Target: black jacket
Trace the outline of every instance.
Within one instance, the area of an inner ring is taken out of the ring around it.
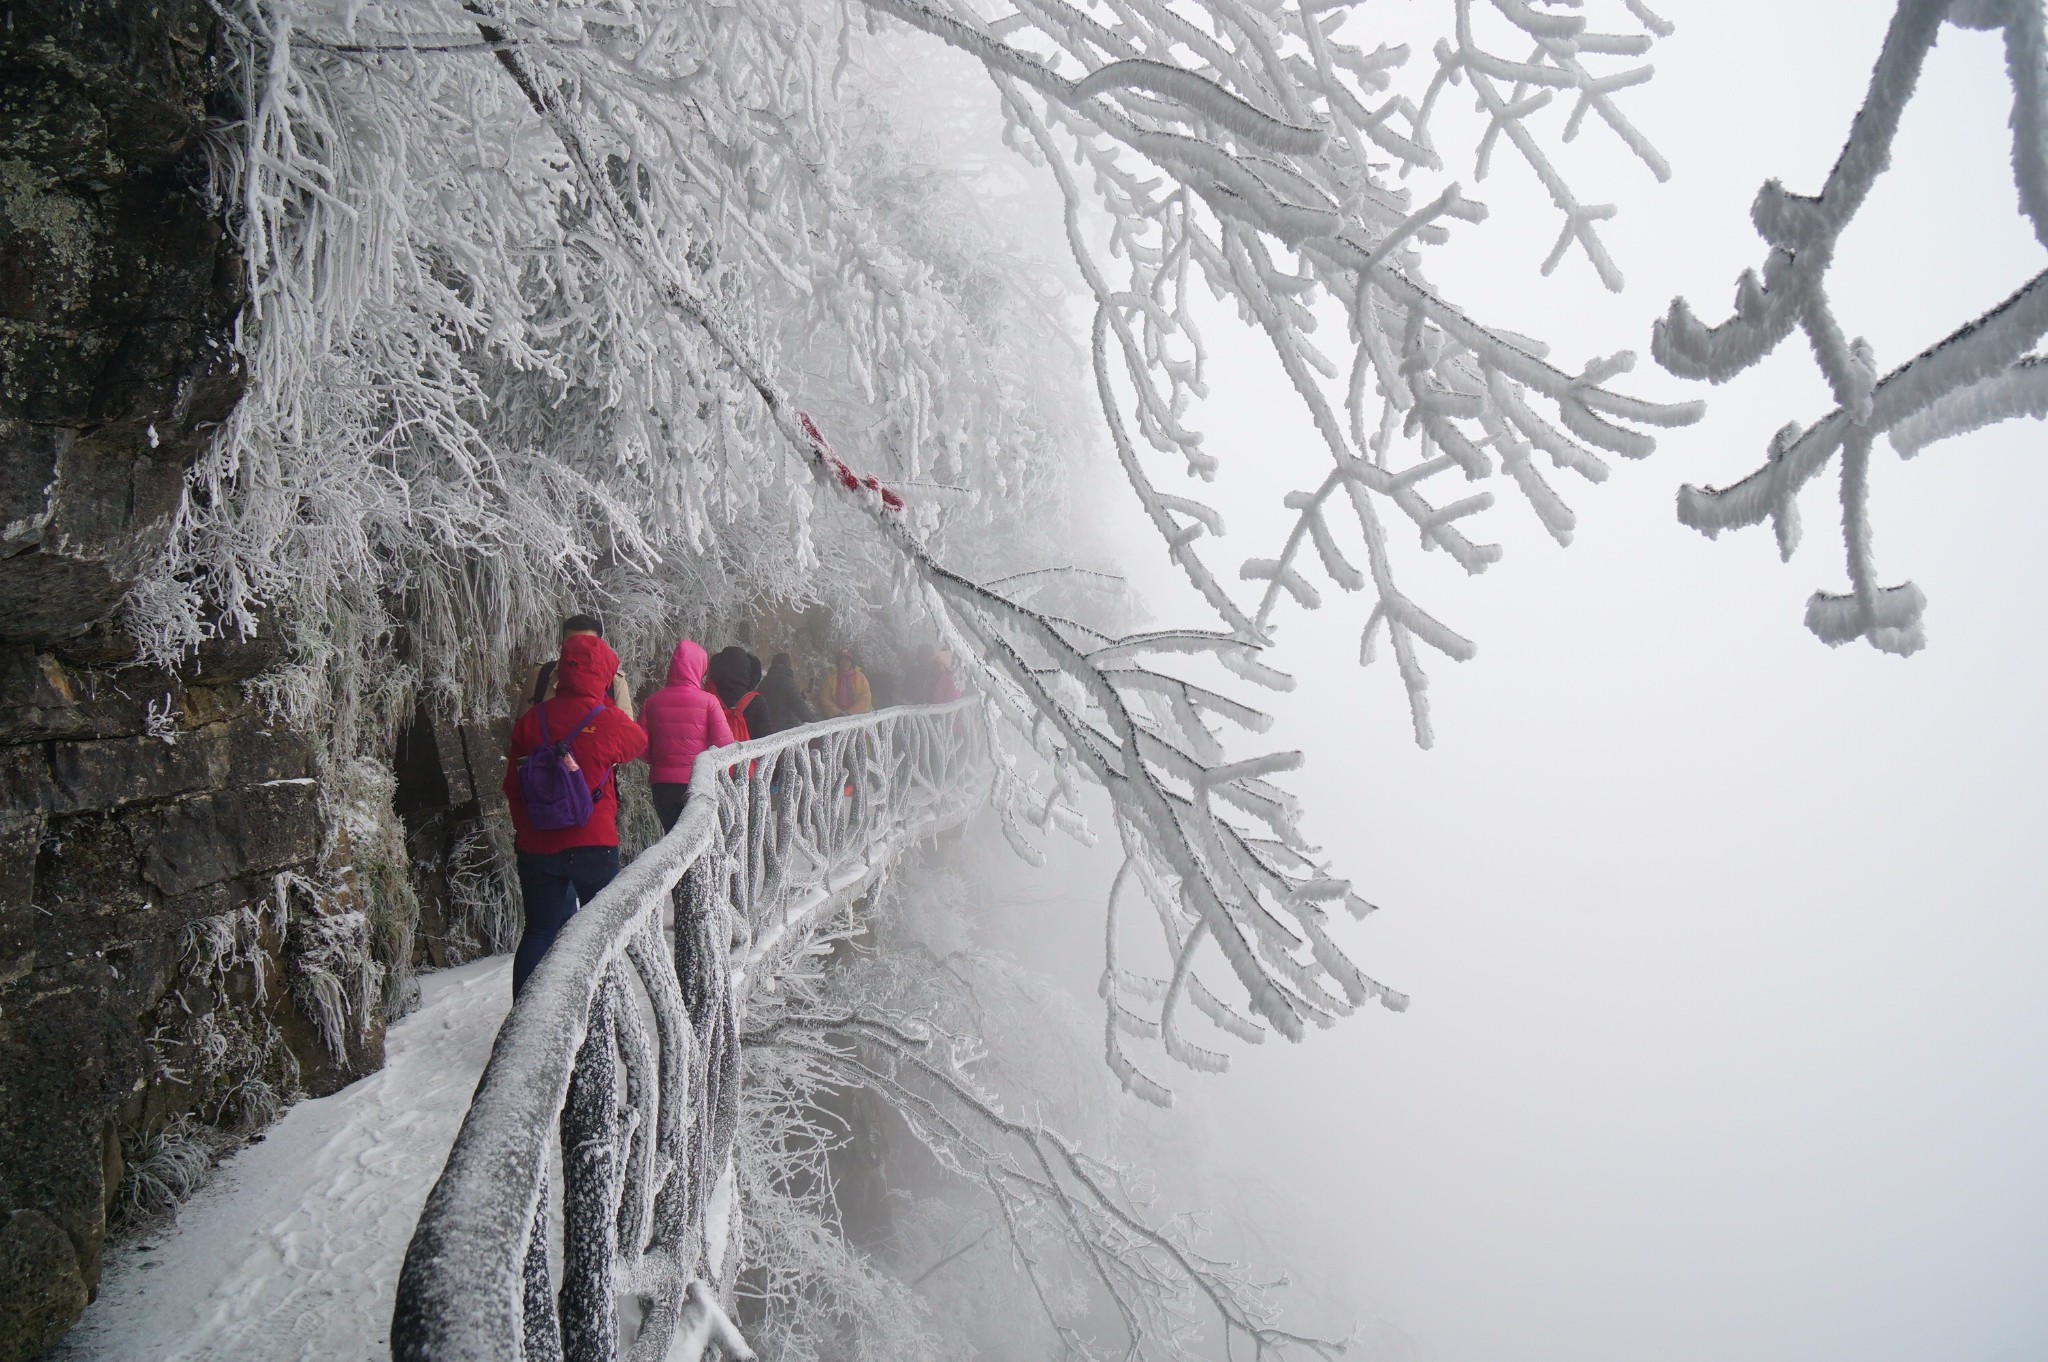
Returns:
[[[770,667],[761,685],[761,696],[749,710],[749,728],[754,737],[766,736],[815,721],[816,717],[796,680],[792,666],[779,662]],[[759,722],[754,717],[754,710],[766,709]]]

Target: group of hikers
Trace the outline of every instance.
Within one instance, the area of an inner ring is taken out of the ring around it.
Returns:
[[[842,649],[810,695],[805,693],[788,652],[776,652],[767,667],[738,644],[710,656],[697,642],[684,638],[673,650],[665,683],[638,706],[597,618],[579,613],[564,621],[559,657],[537,669],[529,705],[512,728],[504,786],[514,824],[518,874],[523,902],[523,929],[512,966],[515,996],[570,917],[610,882],[620,868],[615,767],[644,757],[648,764],[653,803],[664,832],[673,828],[685,808],[695,761],[704,750],[770,736],[821,719],[872,712],[875,689],[850,649]],[[944,703],[959,698],[949,649],[926,648],[905,698],[909,703]]]

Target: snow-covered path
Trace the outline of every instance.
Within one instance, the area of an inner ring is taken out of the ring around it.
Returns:
[[[419,1210],[445,1159],[510,1001],[508,956],[423,977],[421,1008],[389,1030],[386,1068],[333,1096],[296,1105],[258,1142],[227,1159],[208,1186],[178,1211],[176,1225],[109,1255],[98,1299],[47,1362],[167,1362],[171,1359],[246,1359],[250,1362],[384,1362],[397,1273]]]

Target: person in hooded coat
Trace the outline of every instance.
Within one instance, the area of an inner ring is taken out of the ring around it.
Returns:
[[[565,638],[554,673],[554,695],[527,709],[512,728],[504,786],[513,822],[525,922],[514,959],[513,986],[515,996],[579,904],[587,903],[618,873],[617,791],[612,767],[642,756],[649,737],[632,715],[630,693],[615,687],[620,665],[618,657],[599,637],[579,632]],[[551,740],[558,742],[575,733],[568,749],[592,791],[592,813],[582,825],[564,828],[535,828],[529,818],[518,780],[519,762],[540,747],[543,722]]]
[[[560,641],[565,641],[576,634],[588,634],[602,639],[603,634],[602,623],[597,617],[583,612],[566,617],[561,627]],[[537,705],[555,694],[554,673],[558,661],[550,659],[536,669],[529,703]],[[622,675],[614,686],[617,702],[630,711],[630,701],[626,697],[626,683]]]
[[[665,832],[673,828],[684,807],[696,758],[707,748],[732,744],[734,740],[718,696],[704,685],[708,659],[704,649],[693,640],[680,641],[673,654],[665,686],[648,697],[642,709],[650,741],[649,762],[653,801]]]
[[[745,741],[775,731],[775,724],[767,712],[768,706],[760,692],[763,671],[759,659],[739,645],[732,645],[710,658],[705,675],[705,688],[716,694],[725,711],[728,725],[736,741]]]
[[[838,654],[834,670],[826,675],[819,688],[817,699],[820,712],[828,718],[873,712],[875,705],[869,680],[857,664],[851,649],[841,649]]]
[[[756,707],[766,711],[760,720],[755,720],[750,709],[750,727],[754,737],[763,737],[815,721],[816,717],[798,682],[790,655],[780,652],[775,654],[761,684],[761,695]]]
[[[945,704],[959,699],[961,694],[953,673],[954,657],[949,646],[943,644],[925,650],[921,659],[917,693],[913,702],[920,704]]]

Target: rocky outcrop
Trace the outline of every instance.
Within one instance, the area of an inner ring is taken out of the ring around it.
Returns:
[[[510,722],[456,724],[437,717],[423,704],[396,741],[393,809],[404,829],[411,886],[417,902],[416,961],[426,967],[443,968],[514,948],[519,922],[513,889],[503,868],[511,864],[509,811],[501,787],[510,732]]]
[[[0,641],[31,642],[83,635],[113,615],[141,563],[158,551],[188,468],[212,425],[228,414],[241,388],[225,339],[240,302],[240,266],[203,194],[203,148],[217,20],[205,0],[27,0],[9,5],[0,34],[0,455]]]
[[[21,646],[0,649],[0,1123],[10,1138],[0,1185],[0,1358],[29,1357],[62,1334],[90,1298],[127,1160],[149,1148],[149,1138],[193,1114],[213,1128],[246,1128],[267,1119],[288,1092],[328,1090],[381,1063],[381,1034],[362,1023],[374,1009],[349,1010],[339,1026],[321,1011],[322,994],[365,990],[362,916],[324,851],[310,746],[302,737],[271,726],[241,688],[247,673],[215,663],[179,673],[81,668],[55,653]]]
[[[449,725],[423,710],[401,737],[392,773],[347,754],[323,769],[307,736],[271,724],[250,683],[283,659],[273,639],[209,644],[176,668],[142,664],[119,619],[124,597],[165,548],[192,466],[242,393],[230,342],[243,273],[208,187],[208,129],[232,114],[216,88],[221,19],[209,0],[13,0],[0,9],[0,1132],[0,1362],[26,1362],[61,1337],[93,1297],[109,1228],[131,1207],[179,1190],[221,1145],[266,1123],[294,1096],[324,1094],[382,1065],[382,1024],[404,1002],[409,971],[507,948],[517,930],[501,778],[505,725]]]
[[[263,1120],[282,1092],[331,1088],[381,1061],[371,1008],[347,1009],[374,981],[346,874],[326,861],[309,744],[269,725],[241,684],[276,659],[255,648],[218,648],[177,671],[137,667],[114,617],[138,570],[161,552],[188,468],[240,392],[226,341],[239,304],[240,267],[203,190],[217,16],[205,0],[16,0],[0,23],[0,1130],[0,1362],[31,1357],[62,1335],[92,1296],[109,1219],[132,1158],[156,1158],[162,1133],[195,1116],[218,1127]]]

